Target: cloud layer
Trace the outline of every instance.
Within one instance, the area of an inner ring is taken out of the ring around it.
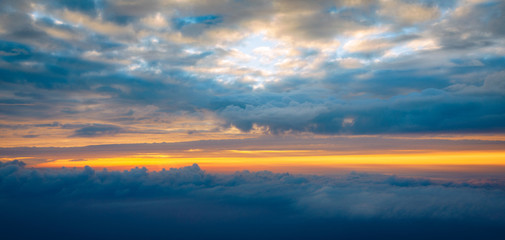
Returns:
[[[266,133],[307,132],[323,134],[472,133],[503,133],[505,126],[504,72],[505,58],[503,21],[505,5],[502,1],[348,1],[214,1],[207,3],[188,1],[153,0],[146,3],[125,0],[117,1],[66,1],[34,2],[24,1],[3,1],[0,5],[0,113],[2,117],[2,136],[15,140],[36,142],[38,138],[94,137],[109,138],[147,136],[161,140],[160,134],[180,137],[193,133],[200,133],[210,138],[235,128],[243,132],[261,131]],[[12,130],[19,121],[42,125],[57,122],[63,123],[52,128],[29,126]],[[63,128],[70,125],[82,127]]]
[[[499,177],[452,179],[412,178],[355,172],[334,176],[299,175],[244,171],[229,175],[209,174],[197,165],[155,172],[140,167],[121,172],[91,169],[33,169],[18,161],[4,162],[11,159],[25,159],[28,165],[62,159],[84,162],[88,159],[153,154],[197,157],[252,150],[294,150],[344,154],[413,151],[503,150],[503,137],[486,138],[486,134],[504,135],[505,128],[505,2],[498,0],[316,0],[195,1],[165,0],[136,1],[130,0],[49,1],[1,0],[0,5],[0,139],[0,235],[10,239],[39,239],[47,235],[57,239],[286,239],[370,238],[377,239],[503,239],[505,223],[505,182]],[[475,139],[465,140],[457,137],[474,133]],[[433,140],[432,136],[449,138]]]
[[[208,174],[196,165],[166,171],[150,172],[143,167],[121,172],[103,170],[98,171],[89,167],[82,169],[27,169],[21,161],[0,163],[0,184],[3,236],[34,238],[50,234],[56,239],[62,239],[79,232],[74,238],[83,239],[92,235],[102,239],[114,236],[130,239],[141,237],[161,239],[169,236],[179,238],[235,238],[239,236],[248,239],[260,237],[269,239],[313,237],[317,239],[335,236],[346,239],[362,238],[375,236],[380,239],[405,237],[442,239],[448,236],[469,239],[480,237],[488,239],[498,239],[503,236],[505,205],[505,179],[467,179],[463,181],[445,181],[352,172],[344,175],[326,176],[279,174],[266,171],[258,172],[243,171],[228,175]]]

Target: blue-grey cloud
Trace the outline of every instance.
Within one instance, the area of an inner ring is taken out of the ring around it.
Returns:
[[[232,124],[245,131],[250,130],[254,124],[268,127],[273,132],[294,130],[295,131],[309,131],[321,133],[373,133],[438,132],[499,132],[503,131],[504,110],[505,99],[501,96],[488,96],[485,101],[480,97],[463,96],[445,91],[433,89],[428,89],[421,91],[402,96],[396,96],[389,99],[364,99],[351,101],[345,100],[325,100],[323,104],[297,101],[296,96],[290,99],[285,97],[282,101],[271,100],[265,104],[257,105],[247,104],[243,106],[238,105],[227,106],[221,113]]]
[[[0,115],[8,121],[60,121],[64,124],[75,123],[77,119],[86,119],[84,124],[101,123],[128,129],[137,123],[170,122],[172,116],[189,115],[202,119],[205,111],[220,119],[217,129],[234,126],[243,131],[250,131],[257,125],[274,134],[289,132],[312,132],[326,134],[348,134],[478,132],[493,133],[505,131],[503,70],[504,60],[503,2],[490,0],[479,3],[448,1],[398,1],[394,7],[387,1],[280,1],[224,1],[197,4],[173,1],[151,1],[147,4],[128,1],[58,1],[34,3],[30,1],[3,1],[0,6]],[[127,112],[146,108],[156,109],[140,117]],[[153,132],[162,130],[150,125]]]
[[[23,138],[36,138],[40,135],[23,135]]]
[[[228,175],[208,174],[196,165],[175,169],[152,172],[144,168],[136,168],[121,172],[93,169],[89,167],[82,169],[27,169],[22,161],[0,163],[1,222],[4,227],[3,236],[22,236],[28,238],[52,236],[57,239],[64,238],[68,231],[83,231],[77,238],[82,239],[94,235],[101,239],[112,233],[131,240],[142,235],[152,238],[162,238],[169,236],[187,239],[202,238],[233,238],[240,234],[247,234],[246,239],[261,237],[272,239],[288,237],[312,237],[316,239],[324,239],[337,234],[343,238],[361,239],[371,237],[366,231],[374,232],[381,227],[379,238],[403,238],[415,233],[418,238],[429,237],[442,240],[446,235],[470,239],[477,236],[495,239],[503,237],[504,216],[505,182],[499,180],[455,182],[352,172],[348,174],[330,177],[322,176],[281,174],[265,171],[255,172],[243,171]],[[190,233],[185,230],[196,227],[200,230]],[[32,231],[18,231],[29,227]],[[83,230],[93,228],[91,232]],[[359,225],[361,230],[356,232]]]
[[[73,137],[93,137],[107,135],[114,135],[125,131],[120,127],[114,125],[102,124],[95,124],[88,126],[75,130]]]

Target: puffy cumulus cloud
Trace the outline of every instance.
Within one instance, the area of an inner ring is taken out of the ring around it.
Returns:
[[[228,175],[208,174],[196,165],[181,168],[151,172],[142,167],[120,172],[93,169],[89,167],[82,169],[27,169],[22,161],[0,162],[0,183],[3,236],[8,237],[16,236],[28,239],[50,236],[55,239],[63,239],[73,232],[80,232],[76,239],[83,239],[93,235],[100,239],[110,238],[110,234],[131,240],[140,236],[159,239],[168,236],[187,239],[201,238],[224,239],[245,235],[245,239],[311,236],[316,239],[323,239],[336,235],[346,238],[363,238],[378,235],[385,238],[400,238],[414,235],[420,238],[429,237],[441,239],[447,236],[499,238],[503,236],[505,187],[503,179],[476,182],[469,179],[459,182],[412,178],[352,172],[348,174],[335,176],[322,176],[281,174],[265,171],[255,172],[243,171]],[[400,225],[403,231],[396,231]],[[197,227],[198,231],[188,231]],[[28,228],[32,231],[19,231]]]
[[[503,1],[339,1],[214,1],[206,2],[184,1],[56,1],[44,2],[24,1],[1,1],[0,6],[0,113],[6,125],[19,121],[60,122],[64,124],[102,124],[119,127],[131,134],[143,132],[132,128],[161,133],[167,128],[194,133],[192,124],[169,126],[184,115],[203,125],[212,122],[205,130],[217,132],[233,125],[246,132],[256,125],[275,133],[294,131],[310,131],[329,134],[349,133],[474,132],[503,131],[503,58],[505,54],[503,28]],[[41,135],[26,131],[15,136]],[[66,137],[78,133],[68,131],[60,135]],[[106,137],[112,134],[94,134],[95,137]],[[112,133],[124,133],[116,129]]]

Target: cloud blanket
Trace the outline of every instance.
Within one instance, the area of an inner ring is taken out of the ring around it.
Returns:
[[[197,165],[161,171],[149,171],[143,167],[121,172],[87,168],[37,169],[26,168],[22,161],[0,163],[0,201],[2,234],[10,239],[37,239],[48,237],[55,239],[83,239],[91,237],[101,239],[196,239],[280,239],[284,238],[299,239],[383,239],[399,238],[420,239],[460,238],[465,239],[499,239],[505,236],[502,230],[505,225],[505,182],[501,179],[469,179],[458,181],[412,178],[355,172],[333,176],[297,175],[265,171],[255,172],[243,171],[232,174],[208,174]]]

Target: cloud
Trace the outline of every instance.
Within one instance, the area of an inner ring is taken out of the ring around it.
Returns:
[[[100,238],[110,230],[115,231],[121,228],[132,238],[142,234],[153,237],[161,237],[167,234],[182,236],[186,229],[198,226],[200,230],[189,238],[206,236],[216,238],[217,232],[207,232],[211,229],[230,231],[218,235],[231,238],[246,228],[250,237],[266,234],[274,238],[277,234],[290,235],[297,229],[283,227],[283,223],[303,229],[303,235],[314,235],[317,239],[327,237],[336,231],[334,227],[343,225],[347,227],[337,230],[343,237],[349,237],[356,233],[352,230],[359,225],[364,229],[384,227],[384,233],[396,229],[401,222],[412,222],[404,225],[405,235],[424,228],[420,236],[427,236],[441,230],[428,222],[439,224],[454,236],[480,234],[490,237],[498,237],[503,234],[499,227],[504,225],[504,182],[492,185],[467,182],[460,183],[353,172],[338,176],[322,176],[281,174],[265,171],[255,172],[243,171],[228,175],[210,174],[202,170],[196,164],[182,168],[151,172],[144,168],[136,168],[121,172],[103,170],[99,171],[88,167],[81,169],[27,169],[22,161],[0,162],[0,188],[3,213],[0,220],[5,228],[4,237],[14,233],[21,228],[15,224],[22,220],[24,227],[41,226],[35,228],[33,232],[44,236],[57,228],[77,230],[93,227],[92,233]],[[124,229],[134,223],[143,227]],[[268,228],[273,223],[282,224],[274,228]],[[95,223],[107,224],[97,228]],[[77,238],[88,236],[87,231]],[[258,230],[253,232],[250,223]],[[37,204],[33,206],[33,199],[37,199]],[[18,233],[29,237],[29,233]],[[320,224],[318,228],[311,228]]]
[[[363,134],[504,132],[503,112],[505,101],[500,93],[505,39],[501,27],[503,3],[499,1],[464,2],[452,1],[305,1],[216,1],[196,4],[192,1],[150,1],[147,5],[131,1],[55,1],[45,3],[26,1],[3,1],[0,6],[2,12],[0,24],[0,113],[8,126],[18,122],[54,122],[90,125],[96,123],[118,127],[100,132],[97,128],[53,132],[55,137],[65,138],[70,135],[117,136],[125,131],[132,135],[148,132],[193,132],[205,125],[208,132],[237,128],[246,133],[256,126],[266,129],[268,133],[307,132],[322,134]],[[23,129],[11,129],[8,136],[42,135],[31,125]],[[183,115],[193,124],[170,125],[180,121]]]
[[[23,138],[35,138],[39,137],[39,135],[23,135]]]
[[[402,96],[398,96],[382,100],[365,99],[356,101],[331,100],[323,101],[325,103],[307,103],[297,99],[299,96],[294,95],[294,99],[284,98],[280,101],[273,99],[264,104],[258,105],[230,106],[221,111],[222,116],[235,126],[244,131],[249,131],[254,124],[267,127],[272,133],[290,131],[307,131],[325,134],[346,133],[366,133],[437,132],[480,131],[484,132],[503,131],[501,112],[495,110],[504,103],[502,97],[496,97],[493,103],[484,102],[472,97],[462,97],[449,92],[432,89],[427,89],[420,92],[415,92]],[[373,81],[380,81],[379,77],[363,85],[368,88],[374,86]],[[346,118],[352,118],[354,124],[345,126],[344,122]],[[481,125],[482,121],[486,121],[486,126]],[[389,77],[388,82],[396,80]],[[440,81],[435,78],[433,82]],[[409,86],[403,86],[404,90]],[[370,88],[367,92],[373,92]]]
[[[385,41],[382,39],[374,39],[370,40],[360,40],[348,42],[343,48],[352,53],[357,52],[364,53],[368,53],[385,50],[393,46],[393,43],[389,42],[390,41]]]
[[[421,3],[409,3],[408,1],[383,0],[381,3],[381,9],[379,12],[380,15],[384,15],[399,20],[399,24],[413,24],[425,22],[431,20],[438,18],[440,14],[439,9],[435,6],[426,6]]]
[[[197,148],[206,153],[230,149],[305,148],[309,145],[324,150],[358,151],[365,149],[427,149],[459,150],[464,148],[502,150],[502,141],[386,140],[376,137],[351,138],[346,135],[377,134],[501,134],[505,132],[504,63],[505,47],[504,1],[402,1],[369,0],[315,1],[236,1],[220,0],[205,2],[161,0],[142,2],[128,0],[108,1],[52,1],[2,0],[0,4],[0,134],[8,146],[29,146],[68,143],[68,136],[79,137],[79,145],[102,144],[104,138],[122,143],[136,139],[148,141],[189,140],[181,143],[99,145],[84,147],[54,148],[2,147],[2,157],[33,157],[27,164],[63,158],[79,160],[96,157],[97,152],[109,156],[142,152],[178,152]],[[61,234],[75,237],[77,231],[85,238],[92,235],[78,224],[99,230],[103,238],[147,238],[170,234],[175,238],[201,237],[226,227],[228,238],[278,238],[379,237],[381,227],[403,229],[383,238],[415,238],[420,231],[403,219],[428,227],[439,235],[472,238],[493,238],[502,222],[493,219],[503,217],[502,192],[495,186],[439,184],[432,180],[351,174],[343,179],[243,172],[227,176],[207,174],[196,166],[156,173],[141,168],[125,172],[104,172],[91,169],[37,170],[24,168],[20,162],[0,164],[3,208],[9,217],[0,217],[3,225],[32,239],[62,223]],[[137,227],[153,230],[152,235],[141,236],[132,223],[136,214],[147,220]],[[296,139],[306,133],[337,135],[323,139]],[[187,222],[212,220],[197,231]],[[35,197],[48,208],[35,208],[27,196]],[[472,232],[471,217],[485,222]],[[188,141],[196,139],[223,139],[232,136],[242,140]],[[253,231],[245,226],[256,226],[266,231]],[[308,234],[298,229],[315,229]],[[370,234],[359,231],[364,225]],[[352,218],[358,219],[354,225],[348,222]],[[372,219],[381,219],[379,226]]]
[[[89,126],[88,126],[75,130],[73,137],[93,137],[107,135],[114,135],[125,131],[120,127],[112,125],[102,124],[94,124]]]

